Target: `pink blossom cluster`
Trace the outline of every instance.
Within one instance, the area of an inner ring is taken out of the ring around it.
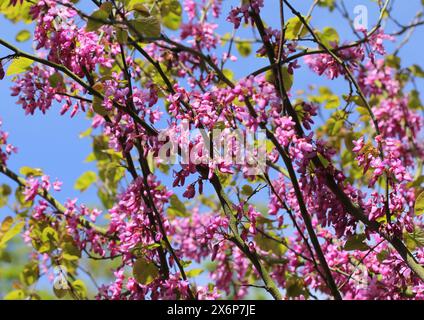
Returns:
[[[326,53],[322,53],[318,54],[310,55],[305,56],[304,60],[306,64],[310,67],[310,69],[319,75],[325,74],[330,80],[337,78],[341,75],[345,75],[346,73],[344,68],[335,58],[330,55]],[[355,46],[340,50],[337,55],[345,64],[348,68],[353,69],[358,69],[359,64],[364,58],[364,49],[360,46]]]
[[[235,28],[239,28],[240,24],[244,19],[244,23],[248,24],[251,18],[250,17],[249,10],[251,10],[257,13],[259,13],[261,8],[265,5],[263,0],[254,0],[243,4],[239,7],[236,7],[231,10],[230,13],[227,18],[227,21],[233,23]]]
[[[16,153],[18,150],[16,147],[9,143],[8,142],[9,133],[5,131],[1,130],[0,131],[0,164],[4,166],[12,153]],[[0,128],[2,125],[2,120],[0,120]]]
[[[76,100],[72,98],[72,96],[62,94],[64,83],[57,83],[53,88],[51,79],[56,75],[53,68],[52,68],[35,65],[31,67],[29,71],[17,77],[15,81],[15,85],[12,88],[12,96],[18,96],[19,98],[16,104],[20,104],[25,111],[25,113],[33,115],[37,109],[46,114],[54,102],[63,103],[60,113],[65,114],[68,110],[72,110],[70,114],[72,118],[79,110],[85,111],[86,102],[82,100]],[[82,89],[78,84],[72,83],[69,85],[72,90],[77,91]],[[38,79],[35,81],[32,79]]]
[[[68,0],[63,1],[63,6],[56,1],[44,0],[31,7],[31,12],[33,16],[37,21],[34,38],[37,43],[37,49],[43,49],[47,50],[49,60],[63,65],[79,76],[83,76],[93,71],[96,65],[111,68],[113,59],[106,54],[105,47],[107,36],[101,38],[96,32],[87,32],[82,28],[78,28],[74,21],[77,12],[65,4],[71,4]]]

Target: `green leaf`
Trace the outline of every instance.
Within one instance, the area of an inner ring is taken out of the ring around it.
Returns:
[[[287,248],[281,243],[276,242],[272,239],[270,239],[259,233],[254,237],[255,244],[256,243],[259,247],[259,248],[265,251],[274,253],[275,255],[280,256],[284,254],[287,250]],[[271,231],[270,234],[271,236],[275,236],[274,235]]]
[[[179,198],[175,195],[172,195],[170,199],[170,206],[167,211],[167,213],[171,216],[177,216],[184,217],[188,216],[188,214],[185,206],[183,202],[181,202]]]
[[[149,169],[151,173],[154,173],[155,169],[154,154],[154,152],[153,151],[149,151],[147,155],[146,159]]]
[[[100,9],[92,13],[88,20],[86,27],[86,31],[96,31],[102,26],[103,26],[108,19],[109,14],[106,10]]]
[[[14,237],[21,232],[25,224],[25,222],[24,221],[20,221],[11,228],[4,233],[0,240],[0,247],[4,245]]]
[[[420,215],[424,214],[424,191],[423,191],[417,196],[414,207],[415,213],[416,215]]]
[[[191,265],[192,261],[188,261],[182,260],[180,261],[182,266],[185,268]]]
[[[10,6],[10,0],[0,0],[0,13],[4,15],[8,19],[14,23],[21,21],[25,23],[29,23],[33,21],[32,16],[30,13],[30,8],[34,3],[31,1],[18,1],[15,6]]]
[[[410,67],[409,68],[412,74],[416,77],[424,78],[424,72],[420,66],[415,64]]]
[[[19,42],[24,42],[30,39],[31,35],[31,33],[27,30],[20,30],[16,36],[16,41]]]
[[[409,250],[413,251],[417,249],[417,248],[421,248],[424,247],[424,230],[419,227],[416,226],[413,232],[411,233],[407,233],[405,232],[404,236],[406,245]]]
[[[12,225],[13,225],[13,221],[14,221],[12,217],[11,216],[7,216],[3,221],[0,228],[0,239],[2,235],[9,230]]]
[[[56,88],[56,87],[64,85],[63,84],[63,77],[61,73],[57,72],[54,72],[49,78],[49,83],[52,88]]]
[[[307,297],[308,297],[308,293],[305,289],[305,284],[303,279],[297,276],[291,276],[287,278],[286,283],[286,290],[287,296],[291,298],[295,298],[300,296],[303,295]]]
[[[42,169],[38,168],[34,168],[26,166],[23,167],[21,167],[19,171],[21,175],[23,175],[27,177],[32,176],[36,177],[44,175]]]
[[[246,57],[250,55],[252,51],[252,47],[250,43],[249,42],[241,41],[236,43],[236,47],[238,51],[242,57]]]
[[[116,30],[116,36],[118,43],[122,44],[126,44],[128,40],[128,34],[126,30],[117,27],[115,30]]]
[[[92,171],[88,171],[84,173],[77,179],[77,180],[74,186],[74,187],[76,190],[80,190],[82,192],[88,189],[96,180],[96,173]]]
[[[79,138],[84,138],[90,136],[91,132],[92,134],[93,129],[92,127],[88,127],[87,129],[79,134]]]
[[[420,97],[420,93],[416,90],[411,90],[409,94],[409,98],[408,107],[414,110],[416,110],[422,108],[422,103]]]
[[[129,21],[129,25],[131,26],[130,31],[130,33],[134,35],[136,38],[140,34],[145,37],[150,37],[155,38],[160,36],[161,32],[161,26],[160,22],[158,18],[154,16],[150,16],[148,17],[141,17],[135,20],[133,20]]]
[[[325,27],[322,32],[319,32],[318,34],[319,38],[324,45],[329,48],[336,47],[338,44],[340,40],[340,38],[337,32],[334,28],[329,27]]]
[[[346,242],[344,248],[344,250],[349,251],[358,250],[362,251],[366,251],[370,249],[368,245],[364,242],[366,239],[366,235],[364,234],[360,234],[358,235],[354,235],[349,238]]]
[[[23,282],[27,285],[29,286],[33,284],[38,280],[40,276],[40,272],[38,263],[34,261],[32,261],[25,265],[25,266],[20,276],[22,281]]]
[[[157,268],[153,263],[148,261],[144,258],[139,258],[134,262],[133,269],[133,275],[136,281],[141,284],[146,285],[150,283],[157,277],[159,273]]]
[[[343,128],[344,124],[344,119],[338,119],[340,120],[336,120],[332,128],[331,133],[332,136],[337,136],[342,128]]]
[[[377,255],[377,260],[381,263],[387,259],[390,255],[390,253],[386,250],[384,250],[380,252]]]
[[[27,58],[21,57],[16,57],[18,58],[13,59],[7,70],[6,75],[9,76],[19,74],[24,72],[27,71],[33,62],[33,60]]]
[[[234,81],[234,72],[232,70],[225,68],[223,70],[223,75],[224,73],[225,77],[232,81],[233,79]]]
[[[176,0],[167,0],[162,3],[161,9],[161,13],[162,21],[163,25],[169,29],[174,30],[178,30],[181,24],[182,20],[182,8],[180,3]]]
[[[159,243],[155,243],[151,244],[147,246],[146,247],[147,250],[153,250],[161,246]]]
[[[336,95],[330,95],[326,101],[325,109],[337,109],[340,105],[340,100],[338,96]]]
[[[8,202],[8,198],[11,193],[11,189],[8,185],[4,184],[3,184],[1,185],[0,186],[0,207],[1,207],[5,206]]]
[[[110,2],[103,2],[105,3],[101,4],[100,9],[105,11],[109,14],[112,13],[113,8],[113,4]]]
[[[244,185],[242,188],[241,193],[246,196],[250,196],[252,195],[254,191],[252,187],[249,185]]]
[[[291,74],[288,72],[288,68],[285,66],[281,68],[283,81],[284,86],[285,90],[289,91],[292,87],[293,83],[293,74]]]
[[[289,40],[294,40],[303,37],[309,33],[309,32],[306,27],[302,24],[301,20],[296,16],[287,20],[286,25],[285,37]],[[306,17],[303,18],[308,22],[309,22],[310,18],[306,19]]]
[[[102,116],[106,116],[108,114],[108,110],[103,106],[103,98],[97,97],[99,96],[94,96],[92,105],[94,112]]]
[[[150,16],[150,12],[148,8],[142,3],[140,3],[140,0],[132,0],[129,5],[129,9],[131,12],[131,10],[135,11],[139,14],[146,17]]]
[[[51,227],[47,226],[49,227],[44,228],[42,232],[41,237],[42,242],[48,242],[57,243],[59,239],[57,231]]]
[[[388,66],[395,69],[400,69],[401,65],[401,59],[397,56],[392,55],[388,55],[385,60],[386,60],[387,67]]]
[[[72,261],[78,260],[81,256],[81,252],[80,250],[75,243],[72,237],[68,237],[67,235],[64,239],[64,243],[62,245],[62,256],[65,260]]]
[[[335,0],[321,0],[319,1],[318,2],[318,6],[322,7],[326,7],[331,11],[333,11],[335,7]]]
[[[335,109],[340,106],[340,98],[336,95],[327,87],[323,87],[325,86],[319,88],[319,96],[315,97],[313,97],[313,100],[319,103],[325,103],[325,108],[328,109]]]
[[[85,299],[87,296],[87,288],[85,284],[82,280],[78,279],[73,282],[72,283],[71,285],[76,294],[78,299]]]
[[[4,297],[4,300],[24,300],[25,296],[25,294],[23,290],[14,290],[10,292]]]
[[[202,273],[203,273],[204,270],[199,268],[197,269],[193,269],[187,272],[187,277],[192,278],[196,277]]]

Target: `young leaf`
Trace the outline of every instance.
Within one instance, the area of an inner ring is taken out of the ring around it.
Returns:
[[[23,290],[14,290],[5,295],[3,299],[6,300],[23,300],[25,298],[25,294]]]
[[[26,166],[22,167],[21,167],[19,171],[21,175],[23,175],[27,177],[32,176],[36,177],[44,175],[43,174],[42,169],[38,168],[34,168]]]
[[[246,57],[250,55],[252,51],[252,48],[250,43],[246,42],[237,42],[236,45],[236,47],[238,51],[242,57]]]
[[[22,228],[24,227],[25,223],[26,222],[22,221],[20,222],[19,222],[14,226],[4,233],[0,240],[0,247],[4,245],[14,237],[21,232]]]
[[[241,193],[246,196],[250,196],[252,195],[254,191],[252,187],[249,185],[244,185],[242,188]]]
[[[92,108],[93,106],[93,111],[98,114],[102,116],[106,116],[108,114],[108,110],[103,106],[103,99],[97,96],[94,96],[93,99]]]
[[[300,19],[296,16],[287,20],[286,25],[285,37],[289,40],[294,40],[298,38],[302,37],[308,34],[309,31],[307,29],[303,24]],[[308,23],[309,19],[307,19],[307,21],[305,16],[304,18]]]
[[[187,277],[192,278],[193,278],[201,274],[205,270],[198,268],[200,269],[193,269],[187,272]]]
[[[329,27],[325,27],[321,33],[319,33],[319,37],[321,41],[326,47],[330,47],[330,48],[338,45],[340,39],[338,34],[336,30],[333,28]]]
[[[188,215],[185,205],[179,199],[176,195],[172,195],[170,199],[170,206],[167,211],[168,214],[172,216],[179,216],[184,217]]]
[[[40,272],[38,263],[34,261],[30,262],[26,265],[25,266],[21,274],[21,279],[25,284],[29,286],[36,282],[39,278],[40,276]]]
[[[157,277],[159,273],[157,268],[153,263],[148,261],[144,258],[140,258],[135,261],[135,262],[133,266],[133,275],[136,280],[138,283],[146,285],[150,283]]]
[[[416,226],[413,232],[411,233],[405,233],[404,236],[407,248],[412,251],[417,250],[415,249],[424,247],[424,230],[419,227]]]
[[[59,86],[59,85],[62,86],[63,84],[63,77],[61,73],[57,72],[54,72],[49,78],[49,83],[53,89],[54,88],[55,88]]]
[[[178,30],[182,21],[182,8],[180,3],[176,0],[167,0],[162,3],[161,9],[161,13],[162,21],[163,25],[169,29],[174,30]]]
[[[71,286],[76,294],[76,298],[81,299],[85,299],[87,296],[87,288],[85,284],[82,280],[78,279],[74,281]]]
[[[33,60],[26,58],[22,57],[18,57],[18,58],[13,59],[12,63],[9,66],[7,70],[6,75],[9,76],[19,74],[24,72],[27,71],[33,62]]]
[[[86,190],[90,187],[90,185],[96,181],[96,173],[92,171],[88,171],[84,173],[77,179],[77,180],[74,186],[75,189],[78,190],[82,191],[82,192]]]
[[[1,185],[0,186],[0,207],[1,207],[5,206],[8,202],[8,197],[11,193],[11,189],[8,185],[4,184],[3,184]]]
[[[16,41],[19,42],[24,42],[30,39],[31,35],[31,33],[27,30],[21,30],[16,36]]]
[[[367,237],[363,234],[358,234],[360,235],[354,235],[349,238],[346,242],[344,248],[345,250],[350,251],[356,250],[365,251],[370,249],[368,245],[364,242],[366,238]]]
[[[108,12],[102,9],[100,9],[96,11],[88,18],[88,21],[86,27],[86,31],[97,31],[100,27],[104,25],[108,18],[109,14]]]
[[[8,231],[13,224],[13,218],[11,216],[7,216],[3,221],[0,228],[0,237],[1,239],[1,235]]]
[[[159,37],[161,33],[161,27],[160,22],[157,17],[153,16],[148,16],[150,17],[141,17],[135,20],[128,21],[131,27],[130,29],[130,33],[137,37],[141,35],[145,37]]]
[[[420,193],[416,199],[414,208],[415,212],[416,215],[420,215],[424,214],[424,191]]]

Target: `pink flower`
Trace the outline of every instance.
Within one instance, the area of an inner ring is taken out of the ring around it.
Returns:
[[[38,195],[38,191],[40,187],[39,180],[31,177],[27,180],[25,189],[23,193],[25,196],[25,201],[28,202],[33,201],[36,196]]]
[[[189,184],[186,190],[183,194],[183,196],[189,199],[193,198],[195,195],[195,189],[194,184],[190,184],[190,186]]]

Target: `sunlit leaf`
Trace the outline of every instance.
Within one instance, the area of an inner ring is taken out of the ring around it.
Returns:
[[[150,38],[150,37],[155,38],[160,36],[161,32],[161,27],[160,22],[158,18],[154,16],[151,16],[147,17],[141,17],[135,20],[133,20],[129,21],[130,29],[130,33],[134,35],[135,37],[139,37],[139,35]]]
[[[13,59],[6,72],[6,75],[9,76],[19,74],[24,72],[27,71],[33,62],[33,60],[26,58],[22,57],[18,57],[18,58]]]
[[[160,13],[161,11],[161,16],[163,25],[169,29],[174,30],[178,30],[181,24],[182,20],[182,8],[180,3],[176,0],[167,0],[162,2]]]
[[[25,224],[25,222],[23,221],[21,221],[17,223],[3,234],[0,240],[0,247],[4,245],[14,237],[20,233],[23,228]]]
[[[20,174],[25,176],[27,177],[32,176],[36,177],[44,175],[42,169],[38,168],[34,168],[26,166],[23,167],[21,167],[19,171]]]
[[[80,176],[75,183],[74,188],[77,190],[84,191],[88,189],[91,185],[92,184],[96,181],[96,177],[97,177],[96,173],[92,171],[87,171]]]
[[[240,41],[236,43],[236,47],[238,51],[242,57],[246,57],[250,55],[252,51],[252,47],[250,43],[245,41]]]
[[[5,295],[4,300],[21,300],[25,299],[25,294],[23,290],[14,290]]]
[[[24,42],[30,39],[31,35],[31,33],[27,30],[21,30],[16,36],[16,41],[19,42]]]
[[[350,237],[349,238],[346,242],[344,248],[344,250],[351,251],[356,250],[365,251],[370,249],[368,245],[365,243],[366,237],[366,235],[364,234],[360,234],[358,235],[354,235]]]
[[[285,35],[286,39],[290,40],[294,40],[300,37],[302,37],[308,34],[309,32],[300,19],[296,16],[287,20],[286,25]],[[305,16],[304,18],[308,23],[309,19],[307,21]]]

